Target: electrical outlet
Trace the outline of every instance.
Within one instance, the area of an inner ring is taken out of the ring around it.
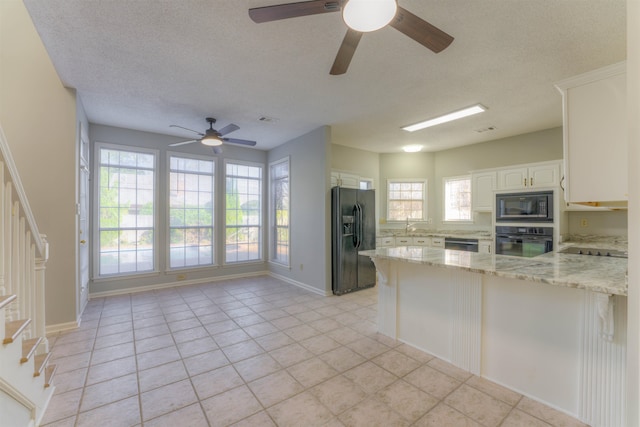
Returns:
[[[186,274],[178,274],[176,277],[177,280],[180,281],[186,280],[187,276]]]
[[[582,218],[580,222],[580,226],[583,227],[588,227],[588,220],[586,218]]]

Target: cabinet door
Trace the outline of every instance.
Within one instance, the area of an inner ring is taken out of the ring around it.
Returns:
[[[395,245],[398,246],[403,246],[412,245],[413,243],[413,239],[410,237],[395,237]]]
[[[479,241],[479,248],[478,246],[479,253],[490,254],[491,254],[492,249],[491,246],[491,241]]]
[[[331,172],[331,187],[339,186],[340,178],[340,174],[336,172]]]
[[[494,190],[496,189],[496,172],[489,172],[483,173],[472,174],[472,207],[474,211],[492,211],[493,207]]]
[[[559,185],[560,171],[559,165],[546,165],[531,167],[528,169],[529,187],[535,188],[544,187],[554,187]]]
[[[566,188],[565,199],[569,202],[613,201],[624,201],[628,200],[627,165],[627,148],[628,144],[626,112],[626,74],[622,73],[568,89],[565,98],[565,134],[564,151],[566,170]]]
[[[507,189],[520,189],[524,188],[528,180],[528,173],[527,168],[515,168],[513,169],[509,169],[498,171],[498,189],[504,190]]]
[[[395,241],[394,237],[380,237],[376,239],[376,247],[390,247],[394,246]]]
[[[359,189],[359,180],[360,182],[359,176],[348,174],[342,173],[341,172],[340,177],[341,186],[346,188],[350,188]]]
[[[432,239],[431,237],[431,247],[444,248],[445,245],[444,238],[437,237],[433,237]]]
[[[431,239],[428,237],[413,237],[412,240],[412,244],[415,246],[429,246],[431,242]]]

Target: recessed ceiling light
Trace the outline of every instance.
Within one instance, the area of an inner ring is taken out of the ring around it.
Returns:
[[[403,127],[402,129],[407,131],[412,132],[423,129],[440,124],[459,119],[465,117],[480,113],[486,111],[486,107],[485,107],[480,104],[476,104],[476,105],[459,110],[434,118],[418,123],[411,125]]]
[[[422,145],[407,145],[402,148],[404,151],[410,153],[417,152],[421,151],[422,147]]]

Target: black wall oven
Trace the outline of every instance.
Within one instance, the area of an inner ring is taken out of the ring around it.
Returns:
[[[511,193],[506,193],[496,194],[496,222],[553,222],[553,191],[545,191],[543,192]]]
[[[496,254],[528,257],[532,257],[546,253],[553,250],[553,227],[530,227],[508,226],[496,226],[496,245],[495,252]]]

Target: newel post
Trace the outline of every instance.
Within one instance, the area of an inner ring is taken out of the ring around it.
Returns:
[[[38,348],[38,354],[48,353],[49,349],[48,340],[46,336],[45,301],[46,288],[45,287],[45,273],[46,265],[49,255],[49,245],[46,239],[46,235],[40,234],[43,244],[43,252],[40,257],[35,259],[35,287],[36,311],[39,315],[37,316],[35,328],[36,328],[36,336],[44,338]]]

